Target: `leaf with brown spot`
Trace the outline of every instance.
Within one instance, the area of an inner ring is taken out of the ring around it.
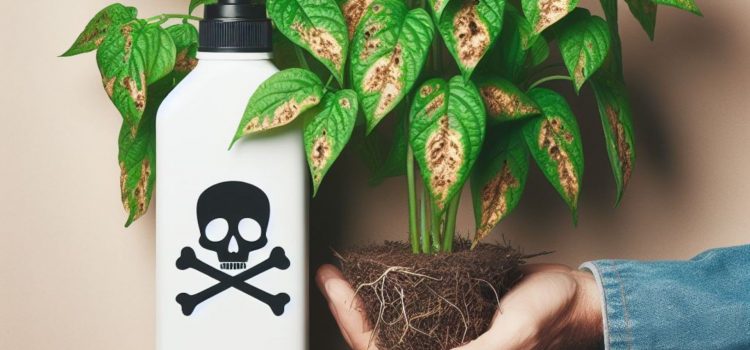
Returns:
[[[343,74],[349,51],[349,36],[345,18],[335,0],[269,0],[266,4],[268,15],[282,34],[294,43],[307,51],[330,70],[339,83],[343,83]]]
[[[356,58],[351,61],[351,73],[354,90],[358,93],[367,124],[367,133],[371,132],[375,127],[406,95],[414,85],[426,60],[433,37],[433,29],[432,20],[427,12],[420,8],[409,11],[401,0],[376,0],[371,4],[354,36],[352,43],[352,56]]]
[[[345,18],[350,39],[353,37],[366,11],[374,0],[338,0],[339,6]]]
[[[657,12],[657,4],[652,0],[625,0],[632,14],[636,18],[651,40],[654,40],[655,27]]]
[[[617,189],[616,198],[616,206],[620,201],[625,189],[630,180],[636,159],[631,109],[626,87],[621,81],[614,79],[609,79],[597,74],[592,81],[592,86],[597,100],[608,153]]]
[[[482,97],[489,121],[498,122],[512,121],[539,114],[540,110],[536,103],[532,100],[511,82],[498,77],[488,77],[484,78],[480,78],[477,84],[480,94]]]
[[[478,156],[484,139],[486,114],[479,93],[473,83],[458,76],[447,82],[442,79],[433,79],[424,83],[420,89],[431,92],[423,96],[419,94],[415,96],[411,111],[411,125],[409,133],[409,141],[422,174],[425,183],[437,208],[442,210],[449,201],[460,192]]]
[[[610,34],[606,21],[599,17],[590,15],[586,10],[581,9],[576,11],[577,15],[572,17],[561,26],[559,37],[559,45],[563,59],[573,81],[576,92],[580,92],[580,89],[586,80],[594,74],[603,64],[610,50]]]
[[[464,77],[468,79],[474,70],[497,38],[502,28],[505,8],[505,0],[456,0],[449,3],[439,21],[439,30],[449,51],[456,61]]]
[[[489,130],[484,145],[472,173],[471,186],[476,225],[476,230],[472,245],[475,245],[489,234],[498,223],[516,208],[525,187],[529,166],[527,147],[520,128],[516,127]]]
[[[313,184],[313,195],[316,194],[325,175],[348,143],[355,125],[359,105],[356,94],[353,90],[341,90],[335,93],[327,93],[318,107],[310,111],[312,116],[306,123],[304,129],[304,145]]]
[[[176,56],[176,47],[169,34],[157,24],[149,24],[141,20],[135,20],[113,29],[99,48],[97,52],[97,61],[105,89],[120,113],[126,123],[130,125],[132,129],[137,129],[148,102],[147,86],[154,83],[169,74],[174,68]]]
[[[170,36],[175,44],[176,50],[176,60],[172,76],[178,83],[197,66],[198,31],[191,23],[182,23],[167,27],[166,31]]]
[[[68,57],[96,50],[105,39],[111,28],[116,28],[121,24],[129,22],[137,18],[137,9],[133,7],[127,7],[119,3],[115,3],[106,7],[95,15],[86,26],[72,45],[61,57]]]
[[[523,11],[526,17],[531,24],[534,32],[538,34],[540,33],[550,26],[563,18],[569,13],[575,9],[580,0],[521,0]]]
[[[665,5],[669,6],[688,11],[702,17],[702,13],[701,11],[695,2],[695,0],[652,0],[654,2],[661,5]]]
[[[318,105],[323,97],[323,86],[318,76],[308,70],[297,68],[291,68],[276,73],[261,84],[251,96],[232,142],[233,144],[245,135],[250,135],[286,125],[292,122],[301,114],[307,110]]]
[[[542,115],[538,118],[529,119],[523,127],[523,132],[530,152],[544,175],[558,192],[569,207],[577,223],[577,205],[581,186],[584,167],[582,146],[580,132],[574,115],[564,98],[555,92],[547,89],[537,88],[530,91],[528,95],[542,108]]]

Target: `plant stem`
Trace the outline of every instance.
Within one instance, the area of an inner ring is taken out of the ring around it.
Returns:
[[[456,222],[457,214],[459,206],[460,201],[461,193],[458,193],[451,201],[447,210],[447,217],[445,229],[443,234],[443,238],[444,238],[442,247],[444,252],[452,252],[453,248],[454,239]]]
[[[162,23],[169,19],[184,19],[200,21],[204,18],[189,15],[177,14],[162,14],[160,15],[154,16],[147,19],[145,20],[148,22],[155,21],[157,20]]]
[[[330,83],[332,82],[333,78],[334,78],[332,74],[331,74],[328,79],[324,87],[323,92],[324,96],[327,91],[328,91]]]
[[[295,52],[299,63],[301,67],[309,70],[309,66],[302,50],[297,46],[295,46]]]
[[[416,254],[420,253],[419,238],[419,234],[417,226],[416,190],[414,172],[414,156],[411,147],[407,145],[407,175],[408,197],[409,221],[409,228],[410,240],[412,248],[412,252]],[[404,118],[408,122],[409,118]]]
[[[439,208],[433,203],[431,203],[431,222],[432,248],[432,252],[436,253],[441,251],[441,226],[443,216]]]
[[[568,76],[562,75],[554,75],[550,76],[544,77],[536,81],[529,86],[528,90],[530,90],[544,83],[551,81],[559,80],[563,80],[572,81],[572,80],[573,79]]]
[[[427,229],[427,219],[426,202],[427,202],[424,188],[421,194],[420,209],[420,232],[422,247],[422,252],[429,255],[430,251],[431,246],[429,233]]]

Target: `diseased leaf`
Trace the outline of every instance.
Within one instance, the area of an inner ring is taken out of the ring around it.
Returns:
[[[580,0],[521,0],[523,12],[531,25],[534,33],[540,33],[550,26],[563,18],[575,8]]]
[[[542,116],[528,121],[524,126],[523,132],[529,149],[532,155],[542,172],[568,205],[574,216],[574,221],[577,221],[577,203],[579,196],[584,167],[581,138],[577,123],[571,110],[564,98],[551,90],[537,88],[530,91],[529,96],[542,108]]]
[[[449,51],[456,61],[464,77],[468,79],[478,64],[496,40],[502,28],[505,6],[505,0],[456,0],[448,3],[439,21],[439,30]]]
[[[358,93],[367,124],[367,133],[371,132],[375,127],[409,92],[419,75],[426,59],[433,36],[432,20],[425,10],[419,8],[409,11],[401,0],[377,0],[371,4],[354,36],[352,47],[351,75],[354,89]]]
[[[400,176],[406,174],[406,162],[408,147],[407,123],[408,119],[408,113],[398,113],[399,119],[394,129],[391,147],[382,163],[377,166],[374,173],[369,182],[370,186],[375,186],[379,184],[386,178]],[[377,134],[377,130],[370,135],[376,135]]]
[[[347,26],[350,40],[353,37],[365,13],[373,1],[374,0],[337,0],[342,13],[343,13]]]
[[[617,189],[616,204],[618,204],[631,177],[635,161],[635,148],[631,109],[627,91],[623,83],[615,79],[609,79],[597,74],[592,81],[592,86],[597,100],[606,142],[608,155],[610,160]]]
[[[189,9],[189,13],[192,14],[196,8],[200,6],[201,5],[206,5],[213,4],[217,3],[217,0],[191,0],[190,2]]]
[[[605,21],[599,17],[588,15],[588,11],[582,10],[586,14],[568,22],[567,21],[560,31],[559,44],[563,59],[571,77],[573,78],[575,89],[578,93],[584,82],[596,72],[604,62],[610,50],[610,34]]]
[[[513,211],[519,202],[525,186],[529,167],[527,147],[520,129],[516,127],[504,128],[498,131],[488,132],[485,143],[472,173],[471,186],[476,223],[476,230],[472,246],[474,246],[487,236],[500,221]]]
[[[121,4],[117,3],[108,6],[95,15],[93,19],[89,22],[73,44],[66,52],[61,55],[63,57],[68,57],[92,51],[98,48],[105,39],[111,28],[115,28],[122,24],[129,22],[137,18],[137,9],[133,7],[127,7]]]
[[[169,34],[175,44],[176,50],[176,59],[174,69],[172,73],[177,82],[181,81],[184,77],[194,69],[197,64],[198,31],[192,24],[186,23],[174,25],[166,28],[167,33]]]
[[[419,164],[424,181],[437,208],[442,210],[451,199],[460,192],[479,154],[484,137],[486,116],[479,93],[472,83],[457,75],[448,82],[442,79],[432,79],[426,82],[417,90],[411,112],[412,117],[409,139],[415,158]]]
[[[347,26],[344,17],[335,0],[268,0],[267,5],[268,15],[273,21],[279,31],[293,42],[307,51],[329,69],[339,83],[343,83],[343,74],[349,50],[349,39]]]
[[[437,22],[439,22],[446,7],[450,1],[451,0],[428,0],[428,4],[431,10],[436,21]]]
[[[641,25],[651,40],[654,39],[657,10],[657,4],[652,0],[624,0],[628,5],[631,12]]]
[[[351,90],[342,90],[335,93],[327,93],[318,107],[320,111],[305,125],[304,134],[304,144],[313,184],[313,195],[315,195],[325,175],[344,148],[350,139],[356,120],[358,105],[356,93]]]
[[[147,85],[154,83],[164,77],[172,71],[175,65],[176,51],[175,45],[168,33],[157,24],[149,24],[141,20],[135,20],[122,25],[112,30],[97,51],[97,61],[105,90],[121,114],[126,123],[130,125],[134,133],[139,126],[142,116],[147,105]]]
[[[539,114],[540,110],[536,103],[509,81],[496,77],[489,77],[478,80],[478,88],[483,100],[487,115],[489,121],[500,122],[516,120],[533,115]]]
[[[144,113],[142,122],[134,132],[132,126],[123,121],[119,137],[119,151],[118,160],[121,173],[120,177],[121,199],[128,217],[125,226],[127,227],[146,213],[153,195],[156,174],[155,133],[155,121],[158,108],[174,86],[173,80],[163,79],[148,87],[149,100]]]
[[[702,16],[702,13],[695,2],[695,0],[653,0],[655,3],[674,7],[691,12],[699,16]]]
[[[305,111],[319,104],[323,95],[323,86],[318,76],[308,70],[297,68],[292,68],[276,73],[260,85],[251,97],[235,134],[232,144],[244,136],[264,131],[289,124]]]

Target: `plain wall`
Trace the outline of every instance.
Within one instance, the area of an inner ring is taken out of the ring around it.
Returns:
[[[93,0],[61,1],[6,2],[0,29],[0,116],[0,201],[0,349],[153,349],[154,337],[154,221],[152,212],[129,229],[122,228],[125,218],[119,199],[119,172],[116,159],[120,118],[102,90],[93,54],[66,59],[55,58],[71,44],[88,19],[107,3]],[[596,258],[685,259],[707,248],[749,243],[748,226],[750,123],[748,119],[750,80],[750,31],[746,26],[750,2],[734,0],[698,1],[706,18],[663,7],[659,11],[655,42],[650,42],[622,3],[621,22],[627,80],[634,104],[638,159],[632,181],[620,207],[613,208],[614,188],[597,111],[589,88],[572,104],[582,127],[586,166],[578,227],[574,227],[564,204],[536,169],[532,170],[525,195],[515,213],[499,226],[490,240],[508,240],[530,252],[555,249],[556,253],[536,261],[556,261],[574,265]],[[389,180],[377,189],[367,187],[367,173],[355,153],[349,150],[330,173],[311,209],[311,231],[313,266],[330,259],[329,248],[388,239],[405,239],[407,227],[405,185],[403,178]],[[336,348],[340,338],[317,291],[312,290],[313,350]],[[143,16],[184,11],[188,1],[135,0],[128,3],[139,8]],[[467,233],[474,229],[469,197],[464,197],[457,228]],[[598,10],[598,3],[584,0],[584,4]],[[550,85],[566,91],[572,90],[566,84]]]

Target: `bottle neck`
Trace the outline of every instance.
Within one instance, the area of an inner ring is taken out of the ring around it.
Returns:
[[[247,61],[270,60],[273,58],[273,54],[269,52],[254,52],[250,53],[228,52],[202,52],[198,51],[197,56],[198,60],[203,61]]]

